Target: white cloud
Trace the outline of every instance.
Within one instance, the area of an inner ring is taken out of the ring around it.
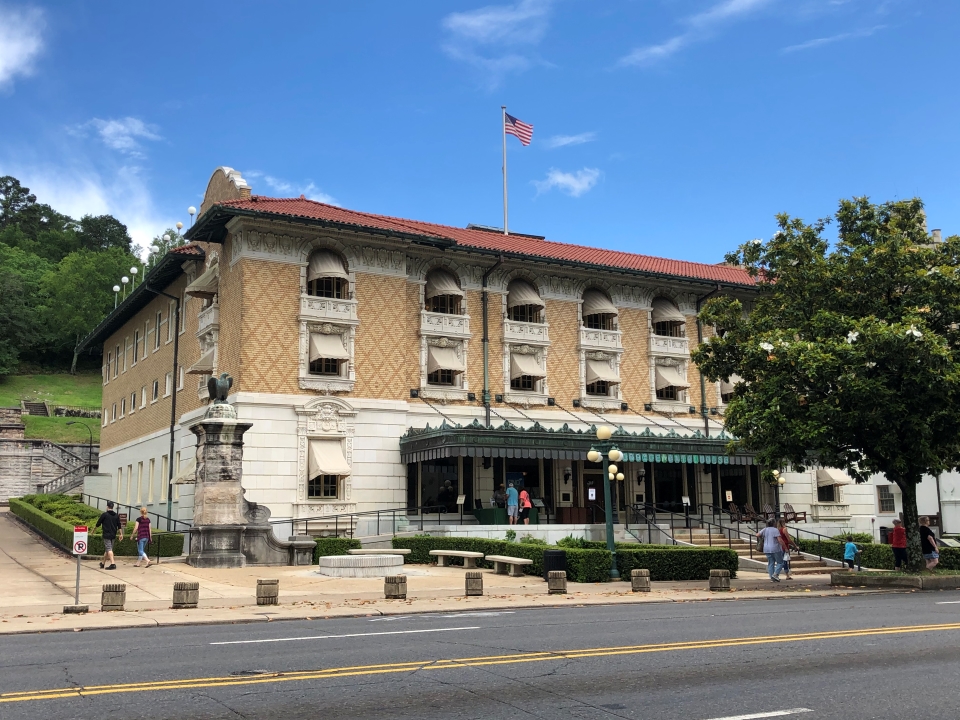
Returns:
[[[687,26],[688,30],[660,43],[636,48],[618,61],[619,66],[631,66],[648,65],[672,56],[685,47],[713,36],[723,24],[743,18],[759,11],[770,4],[774,0],[724,0],[702,12],[685,18],[682,22]]]
[[[488,6],[469,11],[453,13],[443,18],[442,25],[447,35],[441,47],[450,58],[467,63],[484,71],[486,83],[492,87],[497,85],[505,74],[521,72],[536,64],[544,64],[532,50],[543,38],[548,28],[550,11],[553,0],[521,0],[513,5]]]
[[[309,181],[304,185],[298,185],[257,170],[250,170],[243,173],[248,180],[262,180],[271,190],[281,196],[293,197],[301,195],[311,200],[337,206],[340,205],[335,198],[319,189],[314,182]]]
[[[556,135],[551,137],[544,141],[545,146],[552,149],[562,147],[582,144],[594,141],[596,138],[596,132],[585,132],[575,135]]]
[[[44,12],[38,8],[29,7],[21,9],[16,9],[0,5],[0,89],[12,83],[14,77],[30,75],[33,71],[33,64],[43,48],[42,34],[45,27]]]
[[[886,27],[885,25],[879,25],[871,28],[824,37],[814,39],[798,44],[786,47],[781,50],[781,54],[787,54],[799,51],[811,49],[847,40],[871,36],[876,32]]]
[[[102,142],[109,148],[120,151],[133,157],[144,157],[140,140],[150,140],[155,141],[163,139],[156,133],[156,127],[145,123],[140,119],[132,117],[106,120],[95,118],[70,130],[75,134],[84,136],[89,129],[94,129]]]
[[[599,169],[593,168],[586,168],[570,173],[551,168],[548,172],[546,178],[541,181],[533,181],[539,193],[544,193],[554,188],[573,197],[579,197],[593,188],[599,180],[601,174]]]

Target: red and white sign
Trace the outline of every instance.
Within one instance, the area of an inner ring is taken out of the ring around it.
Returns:
[[[74,526],[73,545],[73,554],[78,555],[86,554],[88,549],[88,530],[87,526]]]

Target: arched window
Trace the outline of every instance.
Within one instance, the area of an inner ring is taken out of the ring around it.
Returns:
[[[310,256],[307,272],[307,291],[309,295],[321,297],[344,299],[348,297],[348,276],[343,261],[340,256],[330,250],[318,250]]]
[[[660,297],[653,300],[652,307],[652,322],[655,335],[670,337],[683,337],[685,333],[685,317],[673,302],[665,298]]]
[[[439,269],[430,272],[426,277],[425,292],[425,310],[432,312],[457,315],[462,314],[462,301],[465,294],[460,288],[455,277],[447,271]]]
[[[510,320],[521,322],[542,323],[542,311],[544,307],[544,303],[535,287],[525,280],[517,279],[509,283],[507,299],[508,316]]]
[[[583,295],[582,311],[583,325],[590,329],[614,330],[618,311],[609,298],[604,292],[596,289],[587,289]]]

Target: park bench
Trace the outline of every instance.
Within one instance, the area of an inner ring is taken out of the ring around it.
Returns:
[[[521,558],[508,556],[488,555],[484,559],[494,563],[494,570],[496,574],[508,574],[514,577],[518,577],[523,575],[522,566],[533,564],[533,560],[526,558]]]
[[[477,568],[476,560],[484,557],[483,553],[470,551],[446,550],[430,550],[429,555],[437,557],[437,567],[443,567],[448,566],[448,558],[453,557],[463,558],[464,563],[463,568]]]
[[[411,553],[411,549],[397,549],[389,548],[387,549],[348,549],[347,552],[350,555],[396,555],[405,556]]]

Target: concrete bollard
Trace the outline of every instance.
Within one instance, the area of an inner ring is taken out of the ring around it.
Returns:
[[[114,611],[124,611],[126,584],[102,584],[101,607],[101,612]]]
[[[566,571],[548,571],[548,594],[567,594],[567,586]]]
[[[730,574],[729,570],[715,569],[710,570],[709,585],[709,591],[730,591]]]
[[[631,572],[631,588],[632,592],[651,592],[650,570],[646,569],[633,569]]]
[[[279,579],[258,579],[257,584],[257,605],[277,605],[279,602]]]
[[[466,596],[483,596],[483,577],[481,571],[467,571],[465,574],[465,592]]]
[[[188,609],[197,607],[199,598],[199,582],[175,582],[173,592],[173,603],[172,607],[175,609]]]
[[[404,575],[385,576],[384,587],[384,594],[386,599],[406,599],[407,591],[407,577]]]

